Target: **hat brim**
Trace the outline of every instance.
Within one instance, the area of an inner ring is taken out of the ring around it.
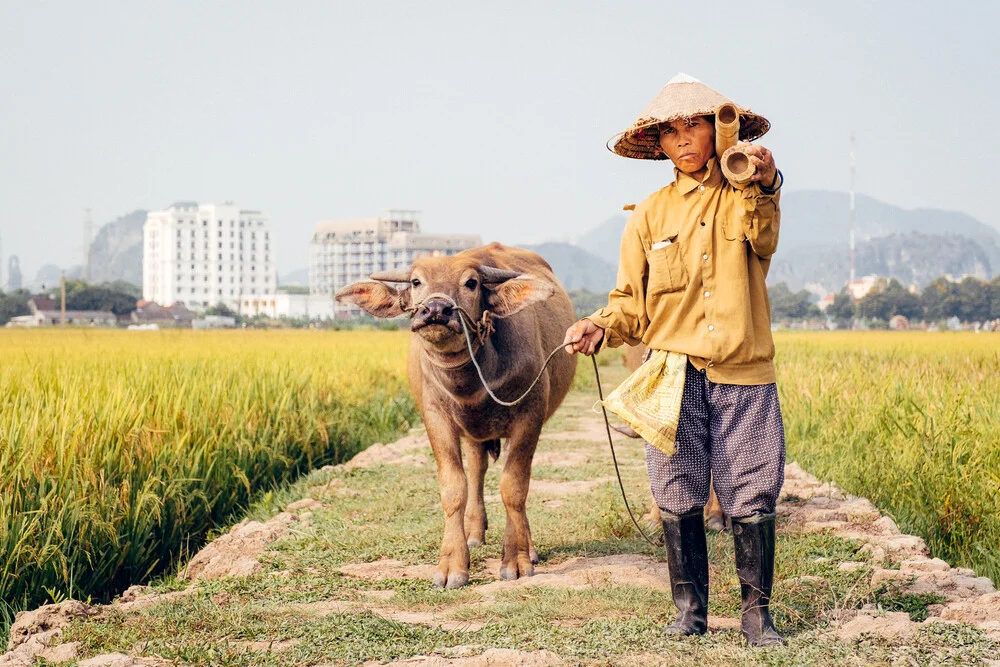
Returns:
[[[659,149],[659,133],[656,128],[660,123],[671,122],[682,117],[678,116],[670,118],[641,118],[628,129],[613,136],[607,143],[608,149],[617,154],[628,158],[650,160],[668,160],[667,156]],[[764,135],[770,128],[769,120],[748,110],[741,110],[739,140],[744,141],[752,141]],[[686,117],[706,115],[714,115],[715,109],[699,113],[688,114]]]

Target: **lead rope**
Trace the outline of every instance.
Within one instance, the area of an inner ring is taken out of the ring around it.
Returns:
[[[627,499],[617,460],[612,438],[609,420],[604,403],[603,391],[595,353],[591,356],[605,425],[609,445],[624,503],[627,511],[633,523],[646,542],[658,550],[659,546],[646,534],[634,516]]]
[[[474,354],[471,337],[466,320],[473,321],[470,315],[446,294],[433,294],[423,300],[427,301],[432,297],[443,298],[451,303],[453,308],[459,312],[464,335],[467,343],[467,348],[482,385],[492,399],[501,405],[508,407],[515,406],[525,399],[537,383],[551,360],[565,345],[561,344],[550,352],[542,367],[526,391],[513,401],[505,401],[496,396],[494,392],[490,389]],[[632,522],[647,543],[656,549],[660,547],[648,536],[634,516],[627,499],[614,447],[609,420],[606,409],[603,403],[604,399],[600,376],[595,354],[591,356],[609,445],[617,478],[626,510]],[[482,323],[476,324],[481,342],[483,338],[481,329],[484,325],[492,330],[492,324],[485,314],[490,311],[485,311]],[[412,312],[416,311],[424,302],[407,309]]]

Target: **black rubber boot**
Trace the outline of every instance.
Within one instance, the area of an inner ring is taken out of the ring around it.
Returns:
[[[676,636],[698,635],[706,633],[709,582],[707,546],[702,507],[683,515],[674,515],[664,512],[661,516],[673,599],[679,613],[675,620],[663,630],[664,634]]]
[[[741,632],[750,646],[770,646],[784,644],[784,639],[776,632],[769,611],[769,604],[773,586],[775,539],[775,523],[773,514],[758,514],[750,517],[732,520],[734,540],[736,569],[741,586],[742,605],[741,610]]]

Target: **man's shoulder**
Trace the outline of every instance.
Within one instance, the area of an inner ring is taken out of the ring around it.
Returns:
[[[661,205],[671,197],[676,194],[676,182],[671,183],[650,194],[643,200],[635,206],[635,214],[644,213]]]

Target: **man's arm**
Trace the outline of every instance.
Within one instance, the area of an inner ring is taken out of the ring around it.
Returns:
[[[645,249],[639,230],[639,223],[644,222],[643,213],[637,212],[629,220],[623,233],[620,251],[620,258],[615,289],[610,292],[607,306],[584,318],[604,330],[604,336],[596,350],[625,344],[634,345],[640,343],[649,323],[645,303],[648,268]]]
[[[746,151],[756,168],[751,184],[742,191],[744,209],[743,232],[755,253],[763,259],[768,259],[776,252],[780,225],[780,190],[783,184],[783,176],[775,165],[772,153],[764,147],[755,145],[747,147]]]

